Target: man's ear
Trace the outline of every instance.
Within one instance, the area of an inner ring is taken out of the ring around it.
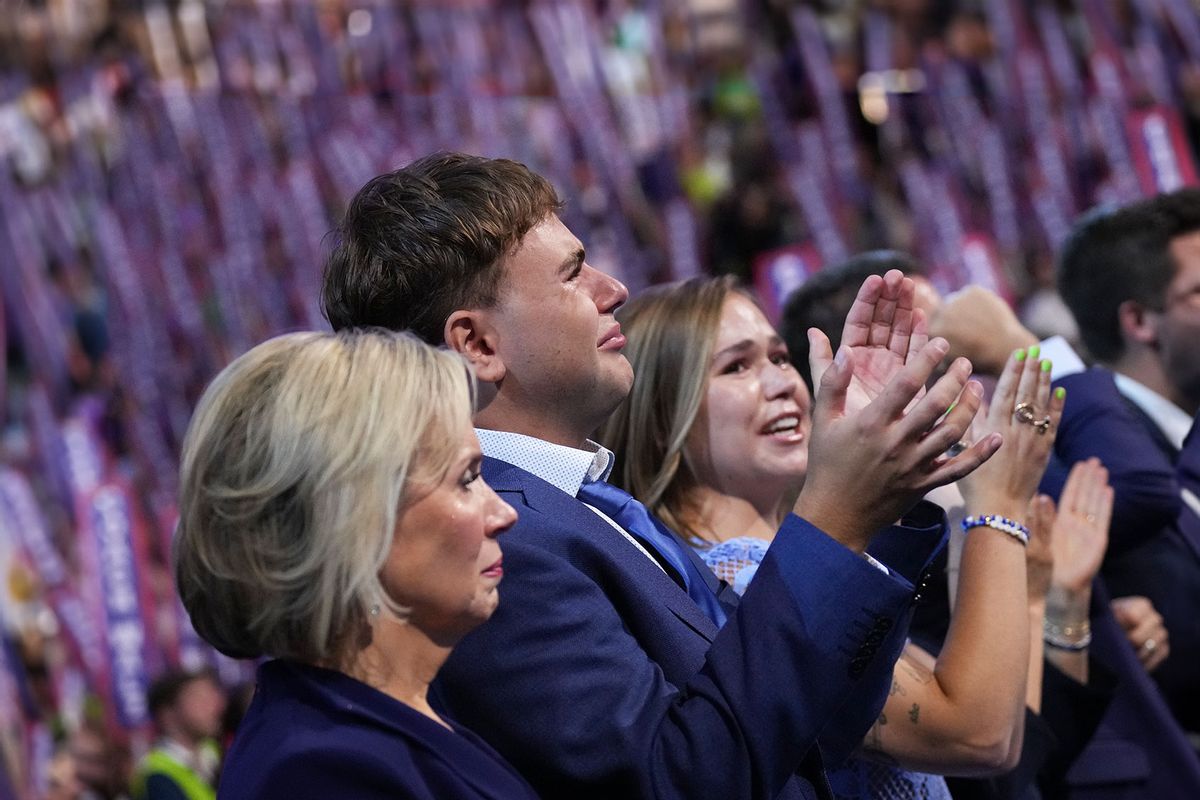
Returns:
[[[444,329],[444,339],[448,347],[464,355],[473,367],[477,380],[484,383],[499,383],[505,375],[505,366],[497,350],[498,335],[486,311],[477,309],[455,311],[447,319]]]
[[[1125,341],[1153,347],[1157,344],[1158,337],[1157,324],[1158,314],[1138,301],[1134,300],[1126,300],[1118,306],[1118,323],[1122,337]]]

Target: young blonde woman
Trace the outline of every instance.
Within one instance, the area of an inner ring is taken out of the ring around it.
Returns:
[[[807,473],[811,397],[789,359],[786,347],[754,301],[727,279],[699,279],[649,291],[626,307],[621,320],[636,378],[630,397],[603,429],[600,440],[618,454],[615,479],[697,547],[715,572],[743,592]],[[987,419],[976,420],[976,441],[999,432],[1005,443],[992,459],[961,485],[973,523],[964,548],[955,615],[939,659],[909,643],[895,667],[890,697],[848,768],[831,776],[840,796],[949,797],[941,774],[989,774],[1011,767],[1019,756],[1027,679],[1032,659],[1023,522],[1050,452],[1064,397],[1051,395],[1048,365],[1020,351],[1011,358],[1000,381]],[[823,336],[815,335],[814,366],[819,373],[832,357]],[[878,389],[859,383],[853,390],[869,396]],[[831,742],[823,751],[835,757],[840,747]]]

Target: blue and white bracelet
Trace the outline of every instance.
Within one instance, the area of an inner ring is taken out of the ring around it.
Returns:
[[[968,515],[963,519],[961,524],[964,531],[968,531],[973,528],[980,527],[988,527],[1005,533],[1020,542],[1023,546],[1027,546],[1029,538],[1029,531],[1027,527],[1016,521],[999,515],[985,514],[987,515]]]

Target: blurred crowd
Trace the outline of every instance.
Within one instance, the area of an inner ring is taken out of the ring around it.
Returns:
[[[888,0],[802,3],[783,0],[461,0],[457,2],[49,0],[0,3],[0,421],[0,798],[44,795],[116,797],[128,792],[132,764],[153,742],[151,679],[171,669],[210,670],[229,689],[249,679],[249,667],[218,655],[198,639],[176,598],[166,566],[175,519],[176,460],[191,409],[206,382],[233,357],[280,331],[327,328],[317,303],[328,231],[365,180],[432,151],[459,150],[520,161],[549,178],[568,203],[561,218],[586,244],[590,261],[632,289],[707,273],[731,273],[753,287],[772,315],[804,279],[865,249],[890,248],[915,254],[934,288],[946,292],[974,283],[1019,307],[1026,328],[1038,336],[1078,333],[1053,288],[1053,259],[1078,214],[1098,204],[1123,204],[1193,182],[1200,131],[1200,17],[1190,0]]]

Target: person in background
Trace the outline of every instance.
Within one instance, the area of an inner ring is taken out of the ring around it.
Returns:
[[[75,775],[82,788],[81,800],[123,800],[129,797],[130,766],[127,747],[112,742],[106,732],[93,723],[85,723],[69,735],[67,746],[74,764]]]
[[[216,738],[219,734],[226,703],[225,696],[214,675],[208,671],[193,672],[174,670],[163,674],[151,684],[147,694],[148,709],[160,736],[155,745],[138,764],[133,779],[134,800],[210,800],[215,797],[215,787],[220,761],[220,753]]]
[[[1149,601],[1125,601],[1115,609],[1180,723],[1189,731],[1200,734],[1200,625],[1194,623],[1200,603],[1200,516],[1184,498],[1177,471],[1181,449],[1200,406],[1200,211],[1200,189],[1189,188],[1122,208],[1096,210],[1079,219],[1063,246],[1058,263],[1058,287],[1079,325],[1083,343],[1098,365],[1085,371],[1080,363],[1059,381],[1077,395],[1063,423],[1067,437],[1056,447],[1065,464],[1098,456],[1112,473],[1117,492],[1110,548],[1102,572],[1114,598],[1143,597]],[[1169,649],[1154,623],[1158,614],[1170,635]]]
[[[915,305],[925,307],[926,284],[918,263],[908,255],[897,251],[879,250],[858,254],[835,266],[819,270],[784,298],[780,332],[792,360],[810,392],[815,388],[809,368],[809,347],[808,330],[813,327],[826,333],[835,352],[840,345],[843,324],[862,282],[872,275],[882,275],[895,268],[916,282]]]
[[[478,798],[532,800],[535,795],[519,775],[485,743],[430,706],[427,687],[461,636],[487,620],[497,607],[503,568],[498,536],[512,524],[516,514],[480,479],[480,447],[470,424],[473,391],[465,365],[457,356],[428,347],[409,335],[377,331],[287,334],[257,346],[225,368],[201,397],[184,442],[175,571],[180,596],[200,636],[233,658],[271,657],[258,669],[257,688],[222,769],[220,795],[239,798]]]
[[[696,279],[650,290],[635,299],[621,314],[637,379],[629,401],[618,409],[600,435],[618,456],[617,481],[687,536],[716,573],[744,593],[755,574],[789,500],[803,484],[807,470],[811,399],[781,340],[751,297],[727,279]],[[976,521],[991,513],[1010,519],[997,530],[978,524],[968,537],[959,607],[940,660],[910,642],[895,667],[888,702],[861,746],[864,757],[830,776],[840,797],[950,797],[944,781],[936,773],[990,773],[1013,767],[1020,747],[1030,648],[1024,596],[1027,584],[1023,545],[1029,533],[1012,520],[1029,520],[1027,509],[1049,454],[1062,397],[1051,399],[1048,366],[1020,352],[1010,360],[988,419],[975,432],[981,438],[1001,432],[1006,443],[993,459],[962,482]],[[1013,413],[1014,407],[1039,408],[1048,421],[1029,424]],[[853,310],[842,341],[855,336]],[[828,754],[839,750],[827,738],[821,746]]]

